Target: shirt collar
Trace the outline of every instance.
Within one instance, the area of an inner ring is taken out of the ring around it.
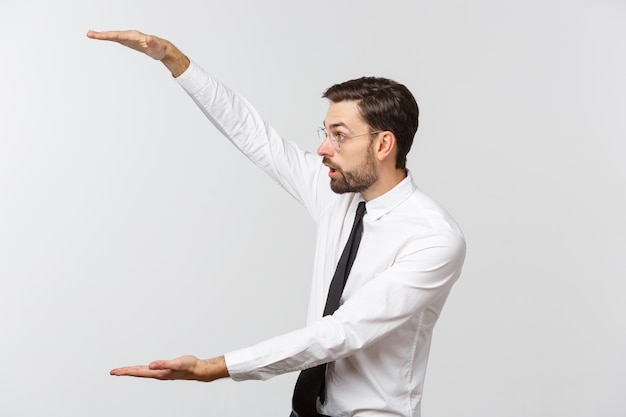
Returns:
[[[417,188],[413,181],[410,170],[404,179],[388,192],[366,203],[367,216],[372,220],[377,220],[394,209],[411,195]]]

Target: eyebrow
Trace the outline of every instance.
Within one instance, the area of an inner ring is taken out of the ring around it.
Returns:
[[[345,123],[341,122],[337,123],[335,123],[328,126],[329,129],[340,127],[345,127],[349,129],[347,130],[350,130]],[[325,121],[323,121],[323,125],[325,126]]]

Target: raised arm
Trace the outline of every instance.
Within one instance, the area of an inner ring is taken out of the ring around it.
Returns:
[[[112,41],[143,53],[154,59],[162,62],[170,71],[173,77],[177,77],[183,73],[190,65],[190,60],[177,48],[171,42],[153,35],[148,35],[135,30],[98,32],[90,30],[86,36],[92,39]]]

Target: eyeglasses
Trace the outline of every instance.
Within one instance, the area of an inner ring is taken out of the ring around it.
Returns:
[[[361,136],[377,134],[382,132],[382,130],[374,131],[366,133],[349,136],[350,137],[346,136],[342,133],[336,133],[328,132],[325,127],[321,127],[317,130],[319,138],[322,142],[329,138],[331,142],[335,149],[339,152],[341,143],[342,143],[348,139],[350,139]]]

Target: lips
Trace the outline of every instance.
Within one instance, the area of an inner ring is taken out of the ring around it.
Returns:
[[[334,178],[339,170],[335,165],[330,162],[330,160],[325,157],[324,157],[323,161],[323,165],[329,168],[329,173],[328,175],[332,178]]]

